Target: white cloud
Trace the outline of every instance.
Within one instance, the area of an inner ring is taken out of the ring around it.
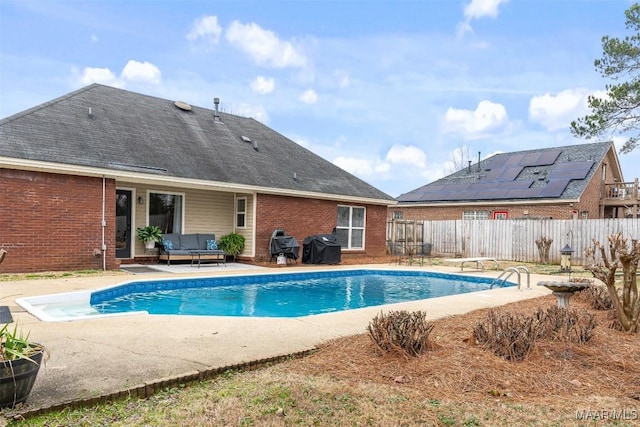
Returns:
[[[133,60],[129,60],[123,70],[121,76],[123,80],[155,84],[159,84],[161,80],[161,73],[158,67],[148,62],[140,62]]]
[[[420,148],[413,146],[393,145],[386,154],[386,160],[392,164],[397,164],[406,165],[419,168],[426,168],[427,164],[426,160],[427,160],[426,154]]]
[[[563,90],[556,95],[548,94],[539,96],[535,96],[531,99],[529,107],[529,119],[533,122],[540,124],[550,131],[569,128],[571,121],[590,113],[587,100],[588,96],[605,97],[607,92],[601,91],[590,92],[584,88]]]
[[[296,67],[304,67],[306,64],[306,59],[303,54],[299,52],[291,42],[280,40],[273,32],[263,29],[255,23],[243,24],[237,21],[233,21],[228,29],[226,33],[226,37],[229,42],[237,46],[250,56],[257,64],[269,66],[277,68]]]
[[[474,111],[454,108],[450,106],[445,115],[445,121],[443,129],[443,133],[452,133],[459,134],[466,139],[475,139],[503,132],[508,129],[510,124],[506,109],[503,105],[484,100],[482,100]]]
[[[206,43],[214,45],[218,43],[222,32],[222,29],[218,22],[217,16],[205,16],[195,21],[186,37],[190,41],[196,41],[201,40]]]
[[[496,18],[498,14],[498,9],[501,4],[509,2],[506,0],[471,0],[471,2],[465,6],[464,11],[464,15],[468,22],[473,19],[477,19],[481,18],[486,17]]]
[[[259,76],[251,82],[250,86],[252,90],[256,93],[261,94],[267,94],[272,92],[275,88],[275,80],[272,78],[268,78],[263,76]]]
[[[508,2],[510,0],[471,0],[471,2],[465,5],[464,12],[464,21],[457,24],[456,31],[458,37],[462,37],[465,33],[473,32],[470,22],[473,20],[487,17],[496,18],[498,15],[498,10],[500,5]]]
[[[128,82],[154,84],[156,85],[161,83],[161,73],[158,67],[148,62],[142,62],[129,60],[118,77],[110,68],[85,67],[79,77],[76,69],[73,69],[74,78],[79,86],[85,86],[94,83],[98,83],[120,88],[124,88]]]
[[[94,83],[98,83],[112,86],[117,87],[121,87],[123,86],[119,81],[115,74],[108,68],[99,68],[85,67],[79,79],[81,85],[84,86]]]
[[[99,39],[96,35],[92,34],[91,37],[90,36],[92,42],[96,43],[100,40]]]
[[[234,106],[232,113],[236,115],[253,118],[258,121],[265,124],[269,122],[269,118],[268,114],[262,105],[253,105],[245,103],[241,103]]]
[[[300,101],[306,104],[314,104],[317,102],[318,98],[317,94],[314,90],[310,89],[308,89],[301,94],[299,98]]]
[[[364,178],[369,177],[373,175],[374,165],[372,161],[368,159],[348,157],[341,157],[336,158],[333,162],[334,164],[352,174]]]

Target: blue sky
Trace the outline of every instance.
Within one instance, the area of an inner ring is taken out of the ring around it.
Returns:
[[[11,115],[95,82],[213,109],[213,97],[219,97],[224,112],[252,117],[394,197],[446,175],[473,161],[497,153],[581,143],[569,131],[570,121],[587,113],[586,96],[603,90],[607,82],[594,70],[593,61],[602,56],[601,37],[625,35],[624,12],[633,2],[625,0],[352,0],[348,1],[138,0],[0,0],[0,118]],[[619,156],[626,182],[639,176],[640,150]]]

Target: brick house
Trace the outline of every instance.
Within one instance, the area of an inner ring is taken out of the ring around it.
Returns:
[[[388,219],[423,220],[478,219],[522,219],[526,218],[583,219],[637,217],[639,213],[638,180],[625,183],[614,145],[610,142],[594,143],[497,154],[436,181],[401,195],[397,198],[398,204],[389,208]]]
[[[386,210],[394,199],[255,120],[218,111],[218,99],[214,100],[214,110],[95,84],[0,120],[0,247],[9,251],[1,272],[17,272],[116,268],[122,263],[149,261],[154,258],[135,237],[135,228],[160,221],[167,232],[228,234],[236,231],[247,239],[240,259],[260,261],[269,259],[269,240],[274,229],[281,228],[301,242],[307,236],[336,230],[344,259],[384,255]]]

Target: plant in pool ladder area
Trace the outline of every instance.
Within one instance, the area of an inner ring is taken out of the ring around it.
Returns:
[[[223,236],[218,240],[218,245],[220,249],[224,250],[225,253],[233,256],[233,260],[235,261],[237,255],[244,249],[245,243],[245,237],[239,234],[234,232]]]
[[[145,244],[146,249],[152,249],[155,247],[155,243],[161,241],[163,235],[162,231],[159,227],[150,225],[145,227],[139,227],[136,229],[137,239]]]
[[[43,345],[29,341],[29,334],[23,336],[22,332],[18,332],[17,325],[10,329],[9,324],[5,324],[0,331],[0,407],[13,407],[25,401],[30,393],[39,370],[45,350]]]

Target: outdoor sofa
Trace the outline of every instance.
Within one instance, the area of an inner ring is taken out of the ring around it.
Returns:
[[[199,266],[201,261],[206,261],[226,264],[226,256],[224,251],[217,248],[217,242],[215,238],[215,234],[199,233],[186,234],[170,233],[166,233],[160,243],[160,250],[159,261],[166,261],[168,266],[173,261],[182,261],[186,260],[191,261],[192,265],[196,260]]]

